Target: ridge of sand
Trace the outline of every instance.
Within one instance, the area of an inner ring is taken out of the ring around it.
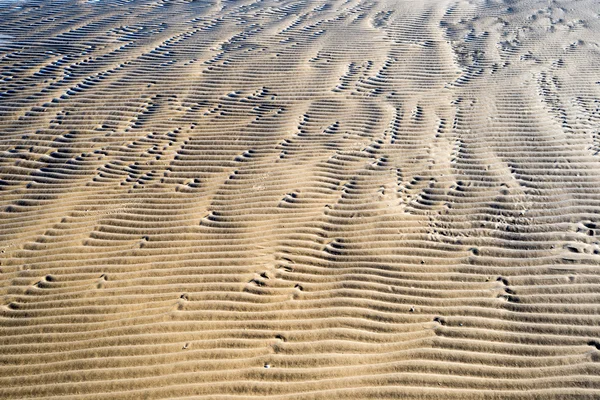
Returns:
[[[592,399],[600,397],[600,221],[600,17],[598,1],[399,0],[297,1],[68,0],[64,1],[0,1],[0,398],[286,398]]]

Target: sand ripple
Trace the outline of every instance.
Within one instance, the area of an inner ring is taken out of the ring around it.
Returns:
[[[296,1],[254,0],[226,1],[160,0],[36,1],[0,1],[0,398],[229,398],[238,396],[278,398],[596,399],[600,397],[600,120],[600,6],[597,1],[399,0]]]

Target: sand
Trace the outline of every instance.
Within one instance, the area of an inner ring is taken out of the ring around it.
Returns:
[[[193,398],[346,399],[376,398],[487,399],[600,399],[600,4],[596,1],[487,0],[209,1],[155,0],[41,1],[0,1],[0,398],[123,399]]]

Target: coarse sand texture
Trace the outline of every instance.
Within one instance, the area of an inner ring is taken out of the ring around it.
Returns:
[[[0,399],[451,399],[600,399],[600,0],[0,0]]]

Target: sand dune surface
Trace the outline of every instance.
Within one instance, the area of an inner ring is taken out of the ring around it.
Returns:
[[[0,398],[121,399],[203,398],[334,399],[600,399],[600,2],[593,0],[59,0],[0,1]]]

